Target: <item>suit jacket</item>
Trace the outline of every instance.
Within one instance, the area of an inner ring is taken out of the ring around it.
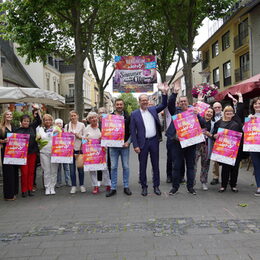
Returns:
[[[145,128],[143,120],[140,109],[137,109],[131,113],[130,128],[131,132],[131,136],[134,148],[139,147],[141,150],[144,146],[145,142]],[[161,127],[160,122],[158,117],[158,113],[165,109],[167,105],[167,95],[162,95],[162,102],[161,104],[156,106],[148,107],[148,110],[152,115],[155,121],[156,125],[156,134],[158,138],[159,141],[162,137],[161,132]]]

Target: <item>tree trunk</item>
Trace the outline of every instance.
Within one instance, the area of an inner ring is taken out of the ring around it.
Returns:
[[[83,118],[84,114],[84,104],[83,89],[83,85],[84,63],[84,56],[83,52],[81,36],[82,36],[81,28],[80,15],[80,7],[79,3],[76,2],[74,7],[72,8],[73,20],[74,39],[75,47],[75,76],[74,81],[75,89],[74,100],[75,104],[74,106],[76,111],[78,112],[80,121]]]
[[[98,84],[99,94],[99,107],[103,107],[105,105],[104,98],[104,92],[103,83],[99,82],[96,84]]]

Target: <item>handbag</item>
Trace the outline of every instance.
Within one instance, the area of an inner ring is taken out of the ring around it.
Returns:
[[[83,154],[75,154],[76,166],[78,168],[83,168],[84,164],[84,161]]]

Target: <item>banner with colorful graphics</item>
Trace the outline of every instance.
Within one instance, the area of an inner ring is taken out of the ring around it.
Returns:
[[[157,83],[156,60],[155,56],[149,55],[151,56],[115,56],[115,75],[113,78],[113,92],[117,93],[122,92],[153,92],[153,83]]]
[[[52,138],[52,147],[51,162],[54,163],[67,163],[71,164],[73,163],[74,143],[75,138],[74,134],[65,132],[61,132],[63,133],[56,133]]]
[[[195,106],[198,110],[198,112],[200,115],[200,116],[204,117],[205,115],[206,110],[210,107],[210,105],[204,102],[198,101]]]
[[[82,141],[83,160],[84,162],[84,171],[90,171],[103,170],[107,169],[106,158],[106,151],[105,147],[102,147],[99,139],[89,139],[83,138]]]
[[[260,118],[251,118],[251,119],[247,117],[246,119],[245,117],[244,129],[243,127],[244,132],[244,136],[243,151],[256,152],[260,152]]]
[[[103,114],[102,117],[102,121],[101,142],[101,146],[114,147],[122,147],[124,143],[125,126],[124,122],[124,118],[123,116],[108,114]]]
[[[227,164],[234,166],[236,161],[237,156],[240,143],[242,135],[242,133],[235,131],[227,129],[220,128],[219,127],[218,132],[219,135],[214,144],[211,156],[211,158],[209,159],[219,162]]]
[[[200,124],[196,115],[190,110],[172,116],[173,121],[176,131],[177,136],[180,142],[182,148],[183,148],[197,144],[205,141]]]
[[[7,143],[5,149],[3,164],[18,165],[26,165],[27,163],[27,157],[30,134],[11,133],[7,133],[8,142]]]

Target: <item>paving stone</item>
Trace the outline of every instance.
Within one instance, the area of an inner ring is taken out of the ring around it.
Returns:
[[[22,249],[18,248],[20,249],[10,250],[5,254],[5,257],[19,257],[40,256],[42,254],[43,250],[44,249],[34,249],[26,250]]]

